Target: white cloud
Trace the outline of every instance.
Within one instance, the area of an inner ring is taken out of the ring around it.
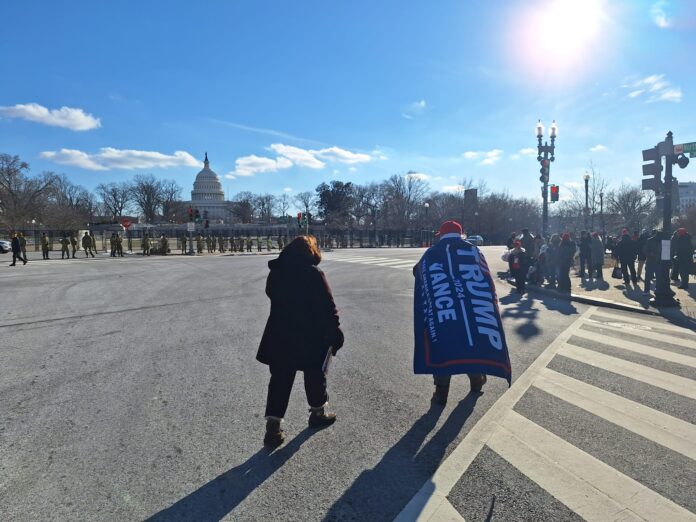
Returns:
[[[456,184],[458,185],[443,186],[442,189],[445,192],[459,192],[464,191],[466,187],[460,184]]]
[[[528,147],[529,148],[524,148],[519,150],[518,154],[521,156],[534,156],[538,154],[538,150],[536,148]]]
[[[668,3],[666,0],[659,0],[653,4],[650,9],[650,14],[656,26],[662,29],[669,27],[671,23],[666,13],[664,8],[667,7]]]
[[[664,101],[679,103],[682,99],[682,93],[681,88],[672,86],[670,82],[665,78],[664,74],[653,74],[640,79],[630,84],[622,87],[632,89],[627,96],[634,99],[644,97],[646,103]]]
[[[480,153],[479,152],[471,151],[466,151],[468,152],[464,152],[463,155],[466,159],[475,159],[479,157],[480,155]]]
[[[404,177],[416,179],[423,181],[426,181],[432,178],[432,176],[423,173],[417,172],[410,172]]]
[[[285,187],[284,189],[283,187],[283,192],[288,193],[293,191],[294,190],[290,187]]]
[[[518,154],[513,154],[509,157],[513,160],[518,160],[520,157],[520,155]]]
[[[571,181],[569,182],[565,182],[564,185],[565,187],[573,189],[579,189],[584,187],[584,184],[581,182],[575,181]]]
[[[28,104],[19,104],[12,106],[0,106],[0,116],[8,118],[18,118],[39,123],[50,126],[66,128],[75,131],[83,131],[95,129],[101,127],[100,119],[93,116],[78,108],[62,107],[58,109],[49,109],[36,103],[30,103]]]
[[[60,164],[73,166],[89,170],[99,171],[113,169],[126,169],[124,170],[155,168],[163,168],[184,166],[193,167],[200,167],[201,163],[186,151],[175,151],[173,155],[168,155],[153,151],[124,150],[107,147],[101,148],[97,154],[90,154],[74,149],[62,149],[58,151],[43,151],[40,156]]]
[[[290,160],[293,164],[314,169],[322,169],[326,164],[318,159],[317,158],[314,151],[304,149],[296,147],[277,143],[271,145],[270,148],[279,155]]]
[[[340,173],[341,172],[337,169],[334,169],[333,171],[333,175],[339,175]]]
[[[294,164],[286,157],[272,158],[261,157],[253,155],[241,157],[236,159],[235,164],[235,169],[234,173],[238,176],[252,176],[257,173],[272,172],[291,167]]]
[[[609,149],[605,146],[601,144],[597,144],[589,149],[590,152],[604,152],[608,150]]]
[[[349,170],[351,172],[356,172],[357,170],[357,168],[355,167],[349,167],[348,171]]]
[[[500,149],[495,149],[490,151],[489,151],[484,154],[484,159],[478,164],[481,165],[488,166],[497,163],[502,157],[503,151]]]
[[[419,100],[411,103],[403,109],[402,113],[402,117],[410,120],[419,115],[425,110],[427,105],[425,100]]]
[[[369,154],[352,152],[335,146],[315,151],[308,151],[316,154],[316,155],[325,160],[338,162],[346,164],[353,164],[369,162],[372,158]]]

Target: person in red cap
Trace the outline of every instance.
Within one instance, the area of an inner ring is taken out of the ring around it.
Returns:
[[[513,243],[513,247],[508,256],[509,267],[511,276],[515,279],[515,283],[516,289],[519,294],[524,294],[526,290],[526,278],[530,262],[530,256],[522,246],[522,242],[516,239]]]
[[[672,254],[676,259],[676,266],[679,276],[680,282],[679,289],[688,289],[689,277],[690,272],[693,262],[693,256],[694,248],[691,236],[684,227],[676,230],[676,236],[672,241]]]

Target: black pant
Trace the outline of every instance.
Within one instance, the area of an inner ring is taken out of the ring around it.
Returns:
[[[582,253],[579,257],[580,263],[580,276],[583,277],[585,276],[585,270],[587,267],[587,271],[590,277],[592,277],[592,270],[591,255],[582,255]]]
[[[295,377],[297,371],[271,366],[270,368],[271,378],[269,383],[266,409],[265,416],[270,417],[284,418],[288,406],[289,400]],[[315,408],[323,406],[328,400],[328,394],[326,388],[326,377],[322,369],[304,371],[304,383],[308,404]]]
[[[16,264],[16,260],[19,260],[23,262],[26,262],[26,256],[23,257],[21,252],[13,252],[13,256],[12,265],[14,265]]]
[[[691,259],[677,259],[677,265],[680,281],[680,287],[688,287],[690,271],[689,266],[691,262]]]
[[[659,261],[652,262],[648,259],[645,265],[645,275],[644,282],[645,280],[644,292],[648,293],[650,289],[651,281],[656,278],[656,272],[659,267]]]
[[[559,268],[558,285],[558,290],[567,293],[571,293],[571,283],[569,274],[570,266],[562,266]]]
[[[526,292],[526,279],[524,270],[520,268],[521,269],[512,269],[511,274],[514,278],[517,291],[522,294]]]
[[[622,273],[625,284],[628,285],[629,283],[629,270],[630,272],[630,279],[635,285],[637,282],[637,278],[635,264],[635,260],[620,260],[621,268]]]

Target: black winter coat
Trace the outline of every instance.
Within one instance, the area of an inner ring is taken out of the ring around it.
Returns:
[[[11,241],[11,248],[12,252],[16,254],[21,252],[21,245],[20,241],[18,237],[14,237]]]
[[[574,261],[574,257],[576,252],[576,243],[572,241],[568,240],[562,240],[559,247],[559,261],[558,266],[562,269],[568,268],[572,266]]]
[[[616,246],[614,251],[621,262],[628,263],[635,261],[637,254],[637,242],[631,239],[628,235],[624,235]]]
[[[329,285],[322,271],[308,261],[282,255],[278,258],[269,262],[270,273],[267,279],[266,292],[271,301],[271,310],[257,354],[257,360],[268,365],[303,371],[321,369],[330,345],[337,349],[343,345],[343,334],[339,326],[339,318]]]
[[[673,239],[671,244],[674,255],[677,257],[677,261],[680,266],[689,267],[693,261],[692,262],[693,250],[694,250],[692,240],[690,235],[687,233],[682,236],[677,236]]]

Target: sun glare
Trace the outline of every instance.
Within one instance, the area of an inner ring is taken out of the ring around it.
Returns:
[[[529,7],[514,18],[514,28],[510,33],[514,40],[508,43],[514,55],[515,62],[544,75],[551,75],[571,70],[578,73],[584,64],[592,60],[594,54],[599,48],[605,29],[606,16],[603,0],[549,0],[545,2],[535,3],[533,8]]]

